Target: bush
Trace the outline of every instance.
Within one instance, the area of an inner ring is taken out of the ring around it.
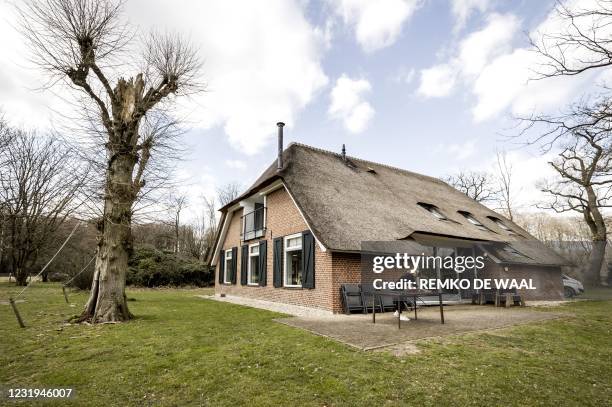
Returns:
[[[182,286],[189,285],[202,287],[210,285],[214,279],[214,274],[210,268],[203,263],[195,259],[181,257],[172,253],[168,253],[149,247],[137,248],[130,260],[126,281],[127,285],[132,285],[148,287],[171,286]]]

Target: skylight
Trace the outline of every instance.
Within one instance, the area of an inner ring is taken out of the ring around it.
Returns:
[[[440,220],[447,220],[448,218],[441,212],[439,208],[434,205],[426,203],[420,202],[419,201],[418,205],[423,208],[427,210],[429,212],[435,217]]]
[[[492,216],[488,216],[488,218],[492,221],[499,227],[504,230],[513,234],[514,234],[513,230],[508,227],[502,220],[496,217]]]
[[[465,217],[468,221],[479,229],[485,231],[491,231],[474,217],[470,212],[462,211],[458,211],[461,215]]]

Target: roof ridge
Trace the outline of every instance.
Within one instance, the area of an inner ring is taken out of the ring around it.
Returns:
[[[447,183],[440,179],[429,175],[423,174],[386,164],[382,163],[375,162],[360,158],[352,156],[347,155],[346,157],[353,160],[359,161],[363,163],[371,164],[389,169],[398,171],[409,174],[418,176],[423,177],[444,185],[448,185]],[[341,157],[341,154],[328,150],[322,148],[309,145],[294,141],[290,143],[287,147],[288,150],[292,145],[294,145],[323,153],[330,154]]]

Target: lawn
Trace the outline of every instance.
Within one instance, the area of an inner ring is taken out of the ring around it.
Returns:
[[[25,293],[26,302],[18,304],[28,328],[20,329],[9,306],[0,304],[0,387],[73,387],[77,395],[67,403],[80,406],[93,405],[348,405],[476,405],[491,406],[558,405],[609,405],[612,397],[612,301],[581,301],[562,307],[571,317],[495,331],[419,342],[420,353],[399,358],[384,352],[363,352],[273,321],[279,314],[194,297],[207,290],[129,290],[131,310],[138,318],[128,323],[91,326],[62,324],[68,317],[78,312],[86,298],[85,293],[70,293],[70,299],[77,307],[66,305],[59,285],[37,283]],[[5,300],[16,287],[0,282],[0,300]]]

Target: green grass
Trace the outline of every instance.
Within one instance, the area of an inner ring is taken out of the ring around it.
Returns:
[[[544,405],[566,406],[609,405],[612,395],[612,301],[581,301],[563,308],[573,317],[479,334],[471,334],[418,343],[422,353],[399,358],[384,352],[363,352],[273,321],[279,314],[196,298],[203,290],[129,290],[131,311],[139,318],[128,323],[91,326],[62,324],[68,317],[78,312],[85,300],[85,293],[70,293],[70,299],[78,305],[73,309],[65,303],[59,286],[39,283],[25,292],[27,302],[18,304],[28,327],[20,330],[9,306],[0,304],[0,387],[74,387],[77,396],[67,404],[80,405],[348,405],[462,405],[505,406]],[[16,288],[0,282],[0,300],[5,300]]]

